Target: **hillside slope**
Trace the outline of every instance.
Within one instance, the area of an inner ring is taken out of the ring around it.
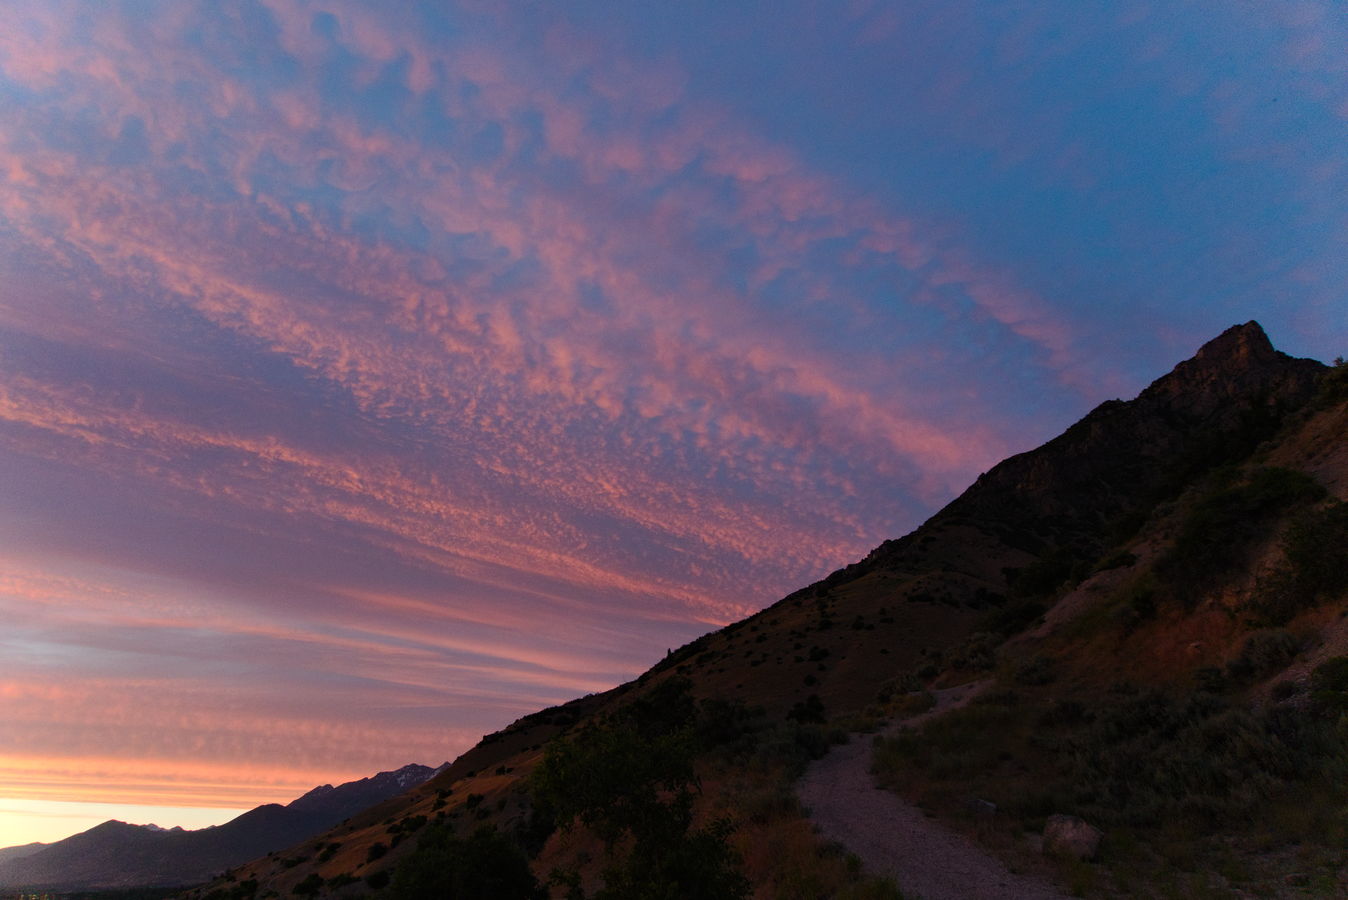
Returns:
[[[494,825],[535,856],[535,871],[571,870],[590,891],[601,882],[602,842],[584,827],[556,833],[528,776],[554,747],[583,745],[586,735],[620,733],[645,698],[687,688],[698,700],[697,729],[720,732],[718,748],[698,757],[703,789],[695,802],[694,823],[726,815],[739,827],[733,839],[760,896],[817,896],[838,891],[821,883],[820,867],[800,869],[801,855],[818,855],[834,886],[855,880],[836,853],[816,845],[782,781],[800,770],[791,753],[824,753],[830,725],[854,725],[920,707],[924,690],[1009,670],[1008,666],[1062,665],[1087,685],[1103,687],[1136,674],[1157,684],[1189,683],[1196,666],[1171,664],[1165,631],[1206,607],[1198,593],[1227,590],[1226,581],[1184,582],[1184,561],[1168,563],[1181,573],[1156,596],[1119,593],[1133,587],[1129,570],[1186,538],[1175,511],[1202,505],[1194,496],[1259,480],[1253,468],[1299,471],[1290,490],[1318,482],[1343,494],[1344,399],[1325,387],[1343,381],[1341,370],[1278,353],[1255,322],[1224,332],[1131,401],[1109,401],[1045,446],[1002,462],[914,532],[751,616],[676,650],[638,679],[611,691],[526,717],[480,743],[434,780],[286,853],[244,867],[190,897],[361,896],[383,889],[394,869],[417,853],[417,831],[436,822],[462,835],[480,824]],[[1287,515],[1319,502],[1306,496],[1269,514],[1255,508],[1252,534],[1242,521],[1212,521],[1220,533],[1191,539],[1218,547],[1209,565],[1247,572],[1268,556]],[[1136,646],[1092,628],[1100,596]],[[1225,654],[1254,626],[1236,621],[1218,643]],[[1159,657],[1149,672],[1136,672],[1143,648]],[[959,803],[943,795],[934,806],[950,816]],[[1015,823],[1021,828],[1045,813],[1031,811]],[[963,735],[969,743],[988,743],[976,732]]]
[[[1106,896],[1348,896],[1342,849],[1348,834],[1344,772],[1348,770],[1348,456],[1348,366],[1322,376],[1317,396],[1288,416],[1274,436],[1239,458],[1199,473],[1179,495],[1151,507],[1143,522],[1088,571],[1069,578],[1046,598],[1047,614],[985,655],[947,654],[917,689],[976,677],[988,685],[978,701],[912,733],[881,742],[874,766],[881,780],[914,803],[978,836],[1021,864],[1030,865],[1049,815],[1077,815],[1102,831],[1103,839],[1093,862],[1059,861],[1059,872],[1079,894]]]

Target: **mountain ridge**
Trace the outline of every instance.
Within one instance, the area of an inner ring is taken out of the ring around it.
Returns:
[[[591,888],[602,882],[595,843],[582,830],[548,835],[533,811],[528,777],[558,738],[568,743],[682,680],[707,711],[726,703],[757,711],[775,754],[783,738],[812,754],[826,750],[827,724],[896,715],[928,690],[992,670],[1012,686],[988,696],[1010,702],[1021,676],[999,666],[1025,667],[1024,691],[1052,678],[1052,658],[1039,660],[1035,635],[1047,628],[1068,644],[1044,644],[1045,652],[1067,654],[1097,647],[1126,678],[1131,641],[1163,667],[1150,674],[1185,689],[1202,661],[1225,665],[1250,627],[1235,618],[1243,607],[1221,605],[1223,594],[1150,599],[1143,577],[1176,541],[1191,517],[1217,504],[1260,503],[1238,542],[1242,598],[1278,553],[1278,537],[1292,513],[1316,511],[1315,491],[1337,484],[1331,498],[1342,500],[1348,460],[1343,448],[1348,394],[1315,412],[1329,378],[1344,381],[1340,370],[1278,352],[1255,321],[1226,330],[1130,400],[1108,400],[1039,448],[1005,459],[907,536],[883,542],[864,558],[788,595],[752,616],[694,640],[625,685],[524,717],[471,749],[435,779],[304,845],[306,854],[339,839],[343,849],[329,860],[284,870],[263,859],[230,874],[238,882],[284,894],[306,883],[320,896],[355,897],[380,886],[416,850],[403,838],[430,822],[455,827],[491,822],[528,848],[540,877],[559,866]],[[737,841],[754,883],[769,892],[782,889],[782,862],[818,858],[807,822],[784,799],[772,812],[741,818]],[[713,766],[707,784],[759,783],[762,790],[781,790],[745,769],[719,775]],[[1086,656],[1062,667],[1088,691],[1101,689]],[[1206,649],[1201,639],[1214,622],[1227,630]],[[699,802],[711,810],[728,808],[707,790]],[[1101,632],[1075,648],[1077,628]],[[1058,603],[1075,603],[1071,616],[1058,613]],[[836,885],[854,877],[833,867]],[[1273,459],[1295,471],[1267,469]],[[735,802],[758,804],[751,792]],[[1314,458],[1317,476],[1304,475]],[[1168,603],[1159,613],[1145,604]]]
[[[0,886],[55,890],[188,885],[204,880],[233,865],[288,846],[434,777],[449,764],[436,768],[413,764],[337,786],[322,785],[286,804],[262,804],[225,823],[194,830],[130,824],[113,818],[79,834],[17,854],[11,851],[24,848],[0,848]]]

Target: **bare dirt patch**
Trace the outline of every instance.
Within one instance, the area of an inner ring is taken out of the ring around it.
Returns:
[[[1009,871],[1003,863],[965,837],[929,818],[920,810],[893,793],[876,786],[871,771],[872,737],[856,734],[848,744],[833,748],[825,757],[813,763],[797,784],[797,794],[823,837],[840,843],[861,859],[868,872],[893,878],[907,896],[933,900],[1060,900],[1068,895],[1042,880]],[[933,716],[965,704],[986,685],[984,681],[936,691],[937,704],[924,714],[889,728],[914,727]]]

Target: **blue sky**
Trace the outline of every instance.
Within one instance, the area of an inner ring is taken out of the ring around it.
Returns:
[[[1338,3],[787,3],[347,4],[10,2],[0,13],[0,616],[0,726],[20,737],[0,753],[0,800],[237,808],[413,761],[436,764],[522,713],[627,679],[694,635],[747,614],[914,527],[996,461],[1047,440],[1103,400],[1131,396],[1229,325],[1257,318],[1282,350],[1327,360],[1345,352],[1348,271],[1348,15]]]

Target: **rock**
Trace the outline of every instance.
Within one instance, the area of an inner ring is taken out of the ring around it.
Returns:
[[[1100,830],[1090,825],[1079,817],[1060,814],[1055,814],[1048,818],[1043,834],[1042,851],[1047,855],[1086,860],[1093,859],[1096,855],[1103,835]]]
[[[968,800],[967,807],[970,813],[976,817],[981,818],[988,818],[994,816],[998,809],[996,803],[979,798]]]

